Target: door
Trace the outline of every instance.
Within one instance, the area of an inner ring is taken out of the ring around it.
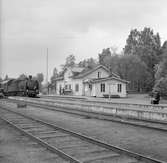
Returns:
[[[117,94],[116,91],[116,84],[109,84],[109,95],[113,95]]]
[[[95,98],[96,94],[95,84],[92,84],[92,89],[90,90],[91,94],[91,96],[94,96]]]

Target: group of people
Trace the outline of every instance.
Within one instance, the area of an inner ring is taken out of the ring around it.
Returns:
[[[65,95],[65,89],[64,88],[60,88],[59,91],[60,96],[61,95]]]

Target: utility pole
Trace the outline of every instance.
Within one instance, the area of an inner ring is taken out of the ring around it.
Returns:
[[[49,93],[49,89],[48,76],[48,49],[47,47],[47,51],[46,62],[46,78],[47,90],[48,95]]]

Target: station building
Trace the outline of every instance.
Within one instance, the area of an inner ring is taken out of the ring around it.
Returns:
[[[108,68],[102,65],[99,65],[92,69],[89,69],[75,66],[71,67],[65,68],[63,74],[55,79],[57,84],[57,88],[56,93],[59,94],[67,93],[72,95],[85,96],[103,97],[108,96],[113,96],[126,97],[127,95],[126,86],[128,82],[128,81],[121,79],[117,74],[113,73],[111,74]]]

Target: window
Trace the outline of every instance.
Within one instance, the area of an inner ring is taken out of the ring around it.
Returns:
[[[59,85],[59,93],[61,96],[61,92],[62,88],[61,85]]]
[[[68,85],[65,85],[65,89],[69,88],[68,87]]]
[[[75,91],[78,92],[79,90],[79,84],[76,84],[75,87]]]
[[[92,84],[89,84],[89,89],[92,90]]]
[[[101,78],[101,72],[98,72],[98,78]]]
[[[118,84],[118,92],[121,92],[122,90],[122,84]]]
[[[105,84],[103,82],[101,85],[101,92],[105,92]]]

